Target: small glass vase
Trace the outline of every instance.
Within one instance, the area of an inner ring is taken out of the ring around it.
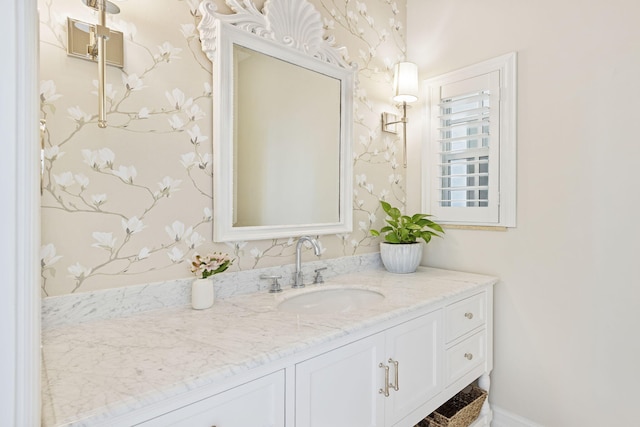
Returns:
[[[191,296],[192,308],[200,310],[201,309],[206,309],[212,306],[215,300],[213,283],[211,279],[208,278],[204,279],[195,279],[192,283]]]

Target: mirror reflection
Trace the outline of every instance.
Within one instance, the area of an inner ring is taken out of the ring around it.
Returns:
[[[282,226],[293,224],[337,223],[340,219],[340,184],[341,80],[234,43],[233,50],[234,160],[233,227],[270,226]]]

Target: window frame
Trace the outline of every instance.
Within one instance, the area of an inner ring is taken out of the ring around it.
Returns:
[[[517,100],[516,85],[516,52],[508,54],[425,80],[423,85],[425,97],[426,123],[422,163],[422,210],[434,215],[436,221],[444,225],[503,227],[516,227],[516,105]],[[497,120],[498,135],[492,135],[490,144],[497,159],[497,176],[489,175],[489,188],[497,197],[497,206],[490,213],[490,207],[483,212],[484,207],[442,207],[437,204],[440,199],[439,189],[441,153],[439,138],[440,90],[442,86],[451,85],[490,74],[498,72],[498,108],[491,104],[491,122]]]

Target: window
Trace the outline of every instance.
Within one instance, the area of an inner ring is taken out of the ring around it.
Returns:
[[[516,90],[515,81],[516,55],[513,53],[440,76],[426,81],[427,95],[427,145],[423,162],[423,178],[424,182],[423,210],[434,215],[439,223],[448,224],[515,227],[516,159],[515,155],[516,123]]]

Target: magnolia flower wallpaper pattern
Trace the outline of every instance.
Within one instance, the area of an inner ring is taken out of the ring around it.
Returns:
[[[288,264],[294,261],[295,241],[290,239],[212,243],[212,134],[212,66],[201,50],[196,27],[199,21],[198,0],[154,0],[116,1],[122,12],[108,16],[107,26],[124,33],[124,68],[107,67],[107,129],[97,128],[97,64],[66,55],[66,17],[95,24],[99,17],[79,0],[40,0],[40,79],[42,154],[42,239],[41,256],[43,297],[190,277],[189,261],[195,253],[227,252],[234,260],[232,271]],[[380,114],[394,109],[391,98],[394,63],[405,58],[404,3],[390,0],[310,0],[322,15],[327,35],[334,35],[337,45],[344,46],[346,59],[358,65],[355,94],[353,162],[354,166],[353,233],[319,236],[323,259],[378,251],[378,240],[369,235],[370,228],[380,228],[384,215],[379,206],[380,198],[396,204],[404,204],[404,173],[398,161],[402,154],[397,136],[380,131]],[[223,0],[215,0],[221,13],[232,13]],[[264,2],[253,1],[260,8]]]

